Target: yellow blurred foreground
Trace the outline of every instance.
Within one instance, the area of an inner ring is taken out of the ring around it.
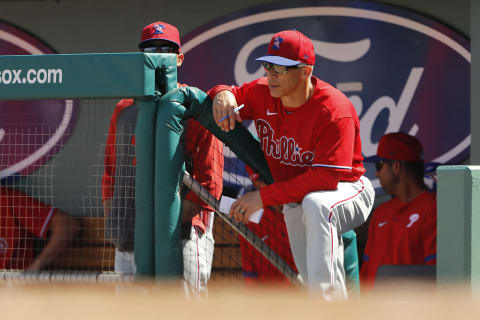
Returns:
[[[93,284],[89,285],[67,284],[36,284],[0,283],[0,319],[54,320],[59,319],[77,320],[113,319],[117,320],[126,319],[142,320],[147,319],[188,319],[192,320],[207,319],[240,319],[245,320],[260,319],[265,320],[276,319],[327,319],[331,320],[348,319],[354,320],[367,319],[409,320],[416,319],[454,320],[473,319],[480,319],[480,296],[473,295],[467,290],[458,286],[439,289],[411,284],[403,285],[390,285],[346,302],[327,303],[318,298],[297,289],[288,289],[281,287],[269,287],[247,288],[241,283],[216,284],[210,287],[208,297],[199,298],[186,298],[182,286],[173,283],[151,284]]]

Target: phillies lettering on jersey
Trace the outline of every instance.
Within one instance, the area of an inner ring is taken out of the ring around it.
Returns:
[[[280,139],[275,139],[274,130],[266,120],[258,119],[256,122],[258,136],[261,142],[262,148],[266,155],[270,156],[278,160],[285,165],[296,166],[311,166],[314,158],[315,157],[313,151],[303,151],[298,142],[296,142],[294,138],[290,138],[285,136],[281,136]]]
[[[221,85],[213,88],[209,93],[212,98],[220,91],[227,90],[234,94],[238,105],[245,104],[244,108],[239,111],[242,119],[247,120],[251,119],[256,121],[256,128],[269,168],[276,182],[261,189],[262,202],[264,206],[294,202],[300,203],[304,196],[310,192],[324,190],[336,190],[339,181],[352,182],[357,181],[365,171],[362,161],[359,120],[354,107],[345,95],[327,83],[315,77],[310,78],[314,89],[312,96],[301,107],[291,108],[283,106],[280,98],[275,98],[270,95],[267,78],[263,77],[239,87]]]

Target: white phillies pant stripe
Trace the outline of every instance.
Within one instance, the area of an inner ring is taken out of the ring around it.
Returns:
[[[335,165],[319,164],[312,164],[311,167],[319,167],[332,168],[337,169],[352,170],[353,168],[354,167],[348,166],[339,166]]]

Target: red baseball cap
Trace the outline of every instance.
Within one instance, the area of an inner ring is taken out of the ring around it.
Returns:
[[[312,41],[302,33],[296,30],[288,30],[286,31],[282,31],[274,35],[271,40],[268,48],[267,55],[256,59],[258,61],[263,61],[279,65],[288,66],[295,66],[301,63],[311,65],[315,65],[315,53]]]
[[[180,50],[181,45],[180,40],[178,29],[174,26],[167,23],[161,21],[157,21],[145,27],[142,31],[141,37],[141,41],[138,47],[142,47],[142,44],[150,40],[165,40],[173,43],[177,45]]]
[[[423,161],[423,147],[417,138],[402,132],[398,132],[396,133],[390,133],[383,136],[380,140],[377,151],[377,155],[369,158],[365,161],[374,162],[387,159],[390,160],[399,160],[415,162]]]

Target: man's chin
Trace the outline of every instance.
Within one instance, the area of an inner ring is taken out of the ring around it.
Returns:
[[[278,88],[275,88],[269,87],[269,90],[272,97],[279,98],[281,96],[280,91]]]

